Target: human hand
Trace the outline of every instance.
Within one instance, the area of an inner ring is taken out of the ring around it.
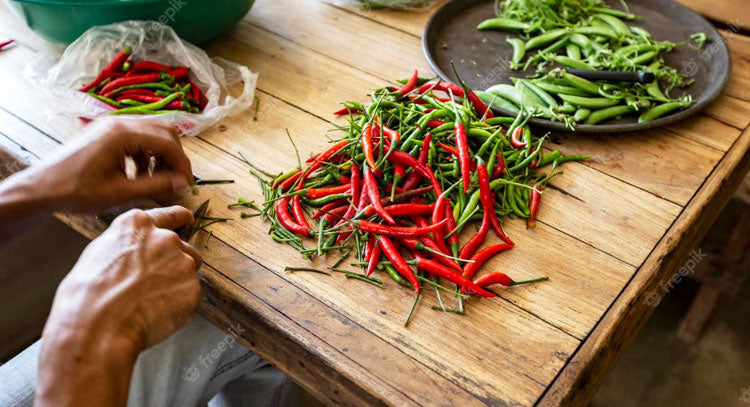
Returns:
[[[174,206],[146,211],[132,210],[118,217],[106,231],[86,248],[75,266],[59,286],[43,335],[36,400],[38,405],[124,405],[127,398],[130,376],[139,352],[162,341],[191,320],[200,299],[200,287],[196,272],[202,261],[196,250],[182,240],[171,230],[193,222],[193,215],[183,207]]]
[[[183,151],[179,139],[170,128],[118,118],[100,118],[87,126],[85,134],[71,142],[52,158],[32,167],[24,174],[26,182],[34,185],[34,193],[39,195],[36,201],[44,201],[46,208],[54,210],[64,209],[78,212],[85,211],[95,211],[126,203],[138,197],[154,197],[185,192],[194,181],[190,162]],[[136,165],[135,179],[129,179],[126,173],[126,160],[130,156]],[[149,176],[149,165],[153,171]]]

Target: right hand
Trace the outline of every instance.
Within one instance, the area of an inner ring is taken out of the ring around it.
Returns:
[[[172,230],[193,222],[193,215],[184,207],[174,206],[146,211],[132,210],[118,217],[106,231],[86,248],[78,262],[58,288],[51,313],[45,328],[44,337],[69,333],[79,336],[83,334],[108,338],[115,337],[128,340],[139,351],[159,343],[190,321],[198,305],[201,291],[196,271],[203,261],[195,249],[181,240]]]

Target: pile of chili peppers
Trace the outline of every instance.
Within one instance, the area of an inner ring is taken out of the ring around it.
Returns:
[[[206,107],[208,100],[199,87],[189,79],[190,69],[182,66],[178,67],[164,65],[152,61],[128,62],[133,50],[130,46],[125,46],[105,67],[94,80],[78,89],[116,109],[110,114],[159,114],[180,112],[199,113]]]
[[[496,295],[486,287],[493,285],[511,286],[544,280],[516,281],[501,272],[478,273],[491,257],[513,248],[514,244],[502,228],[504,218],[522,218],[533,228],[545,185],[556,175],[558,164],[586,159],[590,156],[564,156],[557,150],[546,152],[542,149],[547,136],[535,137],[526,124],[529,117],[521,114],[515,118],[496,117],[468,87],[419,78],[416,71],[400,88],[386,87],[374,91],[368,105],[348,101],[336,115],[348,115],[348,124],[337,129],[344,134],[327,150],[308,159],[307,165],[280,175],[251,171],[259,180],[266,200],[260,215],[271,223],[270,234],[275,241],[290,244],[308,258],[336,252],[341,256],[330,270],[382,287],[382,281],[375,276],[376,271],[385,272],[396,283],[412,287],[418,298],[423,283],[436,287],[441,311],[464,313],[463,300],[472,296],[492,297]],[[457,308],[446,308],[438,290],[443,290],[458,298]],[[338,268],[352,253],[357,260],[350,265],[363,268],[361,273]],[[503,243],[483,246],[490,234],[495,234]],[[305,248],[302,237],[308,237],[317,241],[313,248]],[[466,242],[458,239],[467,228],[473,230]],[[447,288],[439,279],[455,284],[456,289]],[[290,268],[289,271],[329,271]]]

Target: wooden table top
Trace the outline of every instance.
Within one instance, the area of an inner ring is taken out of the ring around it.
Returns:
[[[213,225],[214,239],[201,251],[206,263],[202,270],[205,296],[200,311],[220,327],[241,333],[241,341],[284,371],[319,399],[330,405],[581,405],[590,399],[617,359],[653,311],[653,304],[664,292],[659,285],[674,275],[727,201],[750,165],[750,37],[725,33],[735,61],[733,75],[721,98],[704,112],[670,127],[633,134],[553,137],[555,146],[568,154],[593,154],[588,162],[567,164],[545,194],[537,228],[528,231],[520,221],[509,221],[508,231],[518,246],[489,265],[519,279],[548,274],[550,282],[502,291],[501,299],[472,301],[465,316],[432,311],[435,293],[426,294],[408,329],[402,325],[413,300],[411,291],[388,284],[383,290],[338,276],[283,272],[285,266],[308,266],[292,248],[271,242],[266,225],[256,218]],[[261,0],[237,27],[205,48],[209,53],[245,64],[260,73],[257,94],[261,101],[258,121],[252,121],[252,111],[223,121],[228,130],[220,132],[218,126],[183,142],[197,176],[204,178],[234,178],[236,184],[201,187],[201,193],[178,202],[189,207],[211,197],[214,215],[239,217],[223,205],[239,198],[262,200],[258,185],[238,156],[239,152],[274,173],[296,166],[296,160],[283,129],[289,129],[303,155],[322,150],[327,143],[325,134],[336,122],[331,113],[347,100],[363,100],[369,91],[418,70],[424,75],[431,74],[420,49],[420,35],[430,12],[363,11],[339,8],[318,1]],[[0,54],[0,144],[31,161],[45,157],[80,132],[69,118],[54,116],[54,106],[46,106],[20,72],[29,59],[46,46],[0,6],[0,38],[17,38],[18,45]],[[69,223],[93,238],[97,230],[80,219],[67,217]]]

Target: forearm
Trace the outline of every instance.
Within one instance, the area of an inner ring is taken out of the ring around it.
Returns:
[[[45,177],[46,168],[32,167],[11,176],[0,183],[0,243],[16,233],[26,223],[39,216],[62,208],[65,204],[63,195],[60,191],[65,189],[65,185],[52,185],[51,177]]]
[[[126,406],[132,372],[138,353],[136,348],[121,338],[83,332],[45,332],[39,364],[39,370],[35,400],[35,406]]]

